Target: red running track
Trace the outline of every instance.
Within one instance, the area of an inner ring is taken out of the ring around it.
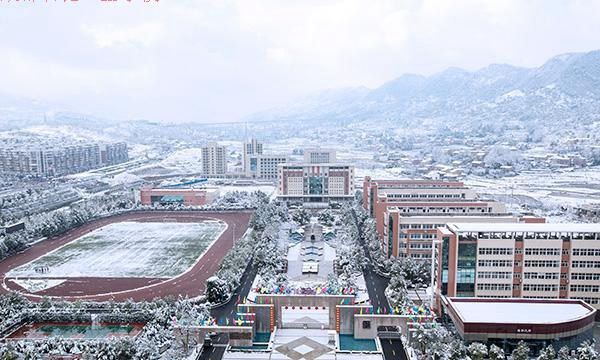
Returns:
[[[34,300],[40,299],[44,296],[60,297],[67,300],[73,300],[77,299],[99,301],[113,300],[122,301],[129,299],[136,301],[151,300],[157,297],[180,296],[196,297],[204,293],[206,280],[215,273],[223,257],[233,246],[234,227],[236,240],[240,238],[246,231],[252,212],[236,212],[150,211],[148,212],[133,212],[114,216],[93,221],[71,230],[64,234],[38,243],[24,251],[0,262],[0,278],[2,282],[0,293],[6,293],[10,291],[17,291]],[[223,220],[227,225],[226,229],[193,267],[184,273],[171,279],[151,278],[88,278],[74,277],[59,285],[36,293],[29,293],[24,289],[11,281],[7,281],[6,273],[12,269],[27,263],[57,248],[101,227],[115,222],[132,221],[144,222],[159,221],[164,221],[167,219],[179,222],[197,222],[209,219]]]

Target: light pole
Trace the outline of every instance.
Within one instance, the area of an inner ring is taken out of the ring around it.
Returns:
[[[435,286],[437,285],[437,279],[435,279],[435,269],[436,261],[437,245],[443,243],[443,240],[433,239],[432,242],[431,266],[431,273],[430,278],[431,276],[430,286],[431,292],[430,297],[431,295],[430,302],[430,309],[434,309],[435,300],[436,294],[436,290]]]
[[[233,224],[233,228],[232,241],[232,248],[235,244],[235,238],[236,224]]]

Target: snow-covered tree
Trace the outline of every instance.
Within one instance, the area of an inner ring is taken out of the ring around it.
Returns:
[[[562,346],[557,353],[557,359],[560,360],[572,360],[577,358],[574,356],[572,356],[572,351],[566,346]]]
[[[599,357],[598,353],[594,348],[593,344],[589,341],[585,341],[576,349],[577,359],[580,360],[595,360],[599,359]]]
[[[217,276],[213,276],[208,278],[206,282],[206,293],[208,300],[212,303],[218,304],[223,302],[227,300],[229,296],[230,289],[226,281],[222,280]]]
[[[529,347],[526,342],[525,342],[521,340],[517,345],[517,347],[513,350],[511,354],[513,360],[528,360],[529,358],[529,351],[530,351]]]
[[[505,355],[504,350],[496,345],[492,344],[489,346],[488,357],[491,360],[503,360],[505,359]]]
[[[478,342],[472,342],[468,347],[468,352],[472,360],[484,360],[488,354],[488,350],[486,345]]]
[[[309,222],[311,217],[310,212],[305,209],[301,209],[297,211],[295,211],[292,215],[292,220],[293,220],[300,225],[305,225]]]
[[[550,345],[540,350],[540,352],[537,358],[537,360],[552,360],[556,358],[556,352],[553,347]]]

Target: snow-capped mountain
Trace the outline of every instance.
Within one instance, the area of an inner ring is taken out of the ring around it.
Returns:
[[[600,51],[565,54],[554,57],[538,68],[522,68],[509,65],[494,64],[473,72],[457,68],[451,68],[428,77],[411,74],[405,74],[375,89],[356,88],[333,90],[318,94],[291,105],[251,115],[248,120],[289,120],[315,121],[342,120],[346,121],[383,120],[411,124],[424,119],[436,119],[474,125],[488,122],[509,121],[515,120],[559,126],[576,122],[587,122],[600,119]]]

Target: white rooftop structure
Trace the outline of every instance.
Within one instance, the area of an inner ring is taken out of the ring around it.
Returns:
[[[500,233],[505,232],[558,232],[596,233],[600,233],[600,224],[594,223],[449,223],[448,228],[455,232],[496,232]]]
[[[486,301],[452,301],[452,305],[463,322],[472,323],[498,323],[521,324],[549,324],[560,323],[582,319],[590,315],[594,310],[586,307],[580,302],[575,301],[571,302],[563,302],[535,301],[529,298],[527,302],[521,301],[508,302],[506,301],[495,301],[491,299],[486,299]]]

